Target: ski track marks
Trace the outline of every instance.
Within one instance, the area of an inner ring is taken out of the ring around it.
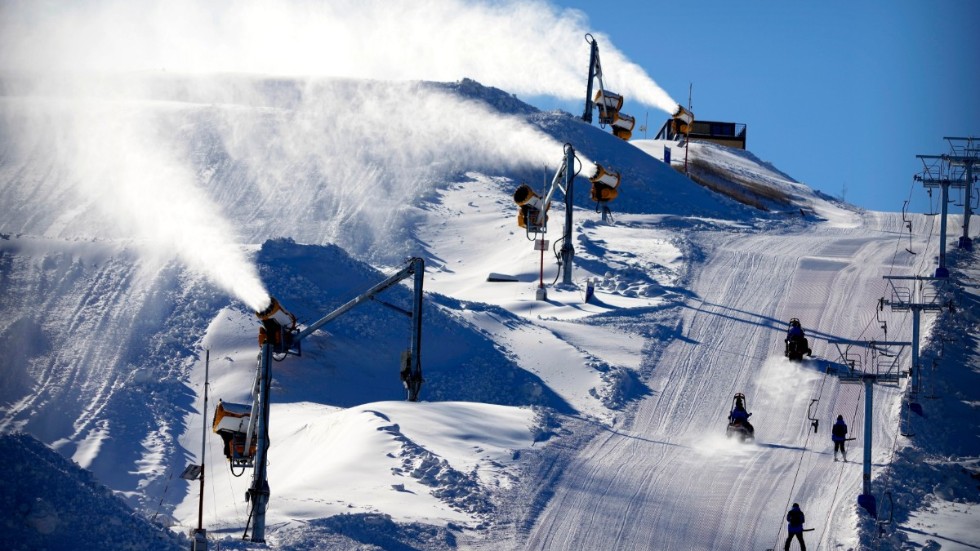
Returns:
[[[692,238],[711,244],[705,264],[692,267],[694,297],[682,309],[683,336],[668,345],[648,382],[653,394],[643,399],[622,432],[601,432],[572,459],[551,500],[526,538],[528,549],[561,549],[756,550],[782,545],[784,516],[789,504],[797,500],[807,514],[809,548],[829,548],[840,538],[853,538],[855,501],[861,487],[860,463],[833,463],[826,427],[839,408],[849,407],[848,421],[854,433],[862,424],[859,385],[843,385],[820,370],[821,358],[836,361],[836,349],[825,341],[832,338],[881,339],[873,310],[884,289],[882,275],[905,272],[910,259],[896,257],[893,230],[902,221],[895,215],[872,214],[858,231],[819,225],[796,231],[737,235],[704,232]],[[876,426],[874,438],[874,461],[882,460],[894,441],[899,389],[876,386]],[[725,420],[734,392],[745,392],[758,440],[742,444],[724,437]],[[781,355],[788,318],[799,316],[810,340],[815,358],[792,364]],[[811,399],[819,397],[817,412],[824,430],[813,435],[806,415]],[[911,334],[905,318],[889,321],[890,336]]]

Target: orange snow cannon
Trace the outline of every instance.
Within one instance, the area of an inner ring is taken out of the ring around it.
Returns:
[[[613,134],[617,137],[627,142],[631,138],[633,129],[635,125],[635,118],[629,115],[617,112],[613,117],[611,125]]]
[[[618,195],[618,190],[621,180],[621,174],[607,169],[596,163],[593,175],[589,179],[592,184],[591,195],[592,200],[598,202],[607,202],[615,199]]]
[[[296,317],[284,309],[274,297],[270,297],[269,307],[255,314],[263,325],[259,331],[258,339],[260,346],[269,343],[276,354],[285,354],[292,346],[292,337],[297,331],[297,322]]]
[[[540,232],[545,227],[547,220],[547,214],[542,212],[547,210],[547,207],[543,204],[542,197],[533,191],[531,187],[523,182],[515,191],[513,197],[514,202],[520,207],[518,214],[518,226],[533,232]]]
[[[693,113],[680,105],[677,105],[677,111],[672,116],[673,119],[672,124],[674,132],[684,134],[686,135],[690,133],[694,119]]]
[[[598,109],[599,113],[599,120],[601,124],[612,124],[623,105],[623,97],[613,92],[600,89],[595,96],[594,102]]]

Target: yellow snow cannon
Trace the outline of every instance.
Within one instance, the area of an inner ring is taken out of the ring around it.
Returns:
[[[615,199],[618,195],[618,188],[621,181],[621,174],[607,169],[598,164],[595,164],[594,173],[589,179],[592,184],[591,193],[592,200],[598,202],[607,202]]]
[[[677,110],[672,116],[673,120],[672,125],[674,132],[686,135],[690,133],[694,119],[693,113],[680,105],[678,105]]]
[[[253,433],[250,445],[246,446],[247,434],[250,421],[251,405],[220,401],[215,409],[212,430],[223,438],[223,452],[233,468],[239,468],[252,467],[252,461],[255,455],[257,438]]]
[[[547,222],[547,206],[543,204],[543,200],[541,196],[534,192],[532,188],[523,182],[514,193],[513,198],[514,202],[520,207],[518,214],[518,225],[532,233],[542,232]]]
[[[274,297],[270,297],[269,307],[255,314],[263,325],[259,331],[258,339],[260,346],[269,343],[277,359],[282,359],[291,348],[293,344],[293,336],[298,330],[296,317],[284,309]]]
[[[622,96],[606,90],[600,89],[596,94],[594,102],[599,111],[599,120],[601,124],[612,124],[616,115],[622,107],[623,103]]]
[[[624,141],[628,141],[631,137],[633,129],[635,125],[635,118],[629,115],[617,112],[614,116],[611,125],[613,134]]]

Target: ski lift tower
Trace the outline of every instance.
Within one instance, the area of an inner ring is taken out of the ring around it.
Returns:
[[[945,155],[916,155],[923,163],[923,172],[914,176],[915,181],[920,181],[928,190],[937,187],[941,188],[941,213],[939,266],[936,270],[935,277],[944,279],[950,275],[946,265],[946,245],[949,192],[950,187],[959,189],[972,187],[972,172],[973,162],[968,157]],[[968,232],[970,205],[970,200],[965,201],[964,232]],[[960,240],[965,245],[969,245],[969,237]]]
[[[962,172],[965,180],[964,191],[964,210],[963,233],[958,242],[959,249],[972,250],[972,241],[969,236],[970,218],[974,208],[972,204],[973,187],[977,180],[974,169],[975,164],[980,160],[980,145],[977,138],[969,137],[943,137],[950,145],[950,154],[947,159],[951,164],[951,168],[957,169]]]
[[[910,344],[909,342],[865,341],[835,339],[827,342],[835,345],[840,355],[840,363],[845,367],[834,373],[842,383],[863,384],[865,389],[864,434],[862,484],[862,494],[858,496],[858,504],[866,510],[873,518],[877,518],[876,500],[871,491],[873,388],[874,383],[897,383],[907,375],[899,369],[899,360],[901,349]],[[865,348],[872,355],[868,366],[862,366],[862,355],[854,354],[849,351],[854,346]],[[827,368],[829,373],[834,368]],[[896,351],[893,347],[899,347]]]
[[[400,376],[407,391],[407,400],[417,401],[423,379],[420,365],[422,288],[424,277],[424,263],[422,258],[410,258],[405,267],[302,330],[295,329],[295,317],[284,310],[273,297],[267,310],[256,313],[264,326],[260,334],[261,347],[258,359],[255,386],[247,431],[241,435],[244,443],[256,442],[254,456],[250,456],[248,443],[242,447],[246,456],[239,465],[253,467],[252,482],[245,499],[251,502],[250,518],[254,520],[251,542],[264,543],[266,511],[271,491],[267,480],[267,457],[269,445],[269,419],[272,360],[282,361],[288,355],[301,355],[300,342],[322,326],[408,277],[414,277],[414,292],[411,312],[380,301],[383,304],[411,317],[411,347],[403,356]]]
[[[918,276],[883,276],[888,283],[891,294],[889,299],[882,297],[879,301],[879,310],[883,310],[885,305],[891,306],[892,311],[911,311],[913,315],[911,350],[911,378],[910,393],[914,398],[919,390],[921,382],[921,368],[919,364],[920,314],[924,311],[940,311],[944,305],[940,303],[940,296],[939,289],[925,286],[927,282],[947,282],[945,278]],[[909,286],[902,285],[903,282],[909,282]]]

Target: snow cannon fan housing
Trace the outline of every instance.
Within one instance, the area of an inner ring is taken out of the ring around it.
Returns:
[[[294,336],[297,332],[297,322],[296,317],[284,309],[274,297],[270,297],[270,305],[265,309],[255,314],[263,325],[259,331],[259,345],[269,343],[272,348],[274,354],[281,356],[280,359],[293,349],[294,341]],[[298,347],[293,353],[299,354]],[[294,344],[298,346],[298,341]]]
[[[215,409],[212,431],[222,437],[224,446],[224,453],[227,459],[236,467],[250,466],[251,459],[255,456],[257,440],[255,434],[252,435],[252,441],[246,450],[245,442],[247,435],[247,429],[250,421],[251,405],[220,401]]]
[[[621,113],[616,113],[611,124],[613,134],[617,137],[627,142],[631,138],[633,129],[635,125],[635,118],[629,115]]]
[[[514,202],[520,207],[517,218],[519,227],[527,229],[530,232],[539,233],[544,233],[547,221],[546,206],[543,204],[542,197],[534,192],[526,183],[522,183],[514,193],[513,198]]]
[[[691,132],[694,120],[694,116],[692,112],[679,105],[678,105],[677,110],[672,116],[673,120],[672,125],[674,133],[679,133],[687,135]]]
[[[592,200],[598,202],[607,202],[615,199],[618,195],[618,188],[621,181],[621,177],[620,173],[609,170],[596,163],[593,175],[589,179],[592,184],[591,193]]]
[[[616,115],[622,107],[623,103],[623,97],[610,91],[603,90],[599,90],[595,96],[594,102],[599,111],[599,120],[601,124],[612,124]]]

